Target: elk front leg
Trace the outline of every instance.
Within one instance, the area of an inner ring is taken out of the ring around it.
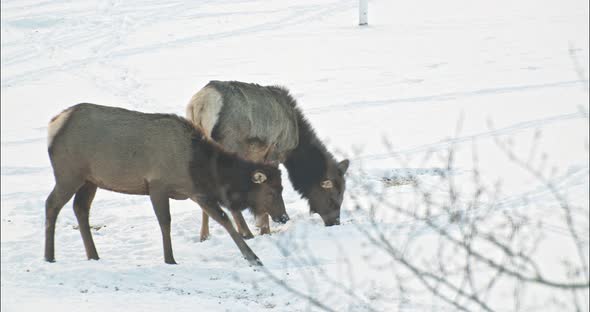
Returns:
[[[270,232],[269,217],[267,213],[264,213],[260,215],[256,215],[256,226],[259,228],[261,236],[262,235],[266,234],[270,234]]]
[[[237,211],[231,211],[232,215],[237,227],[237,231],[241,234],[244,239],[250,239],[254,237],[245,221],[243,216],[241,212]]]
[[[223,226],[229,234],[247,261],[252,265],[262,266],[262,262],[260,260],[256,255],[249,247],[241,236],[234,228],[231,221],[225,212],[221,208],[217,203],[209,202],[205,200],[193,199],[196,203],[197,202],[206,213],[217,222]]]
[[[165,263],[170,264],[176,264],[173,255],[171,239],[171,218],[169,204],[168,192],[156,183],[151,182],[149,186],[150,198],[151,201],[160,226],[163,240],[163,246]]]
[[[200,241],[202,242],[208,239],[210,235],[209,230],[209,217],[207,213],[203,210],[202,213],[202,221],[200,235]]]

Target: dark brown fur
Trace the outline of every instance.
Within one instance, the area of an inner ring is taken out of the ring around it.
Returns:
[[[166,114],[147,114],[123,109],[90,104],[77,104],[51,120],[49,128],[50,135],[49,154],[54,171],[56,185],[46,201],[46,240],[45,257],[47,261],[54,261],[54,240],[55,222],[61,209],[75,193],[74,208],[86,250],[89,259],[99,259],[88,224],[88,215],[91,203],[97,188],[101,188],[129,194],[149,195],[163,234],[165,263],[175,263],[171,248],[169,199],[191,199],[198,203],[206,213],[222,225],[228,232],[243,254],[251,263],[260,264],[258,259],[235,230],[220,205],[226,206],[235,212],[251,206],[255,211],[262,209],[278,220],[288,221],[281,195],[280,171],[272,166],[248,161],[226,151],[218,144],[209,140],[187,120],[179,116]],[[255,175],[265,175],[266,181],[256,180]]]
[[[208,128],[206,133],[229,150],[235,151],[241,156],[249,159],[258,160],[262,159],[277,163],[283,163],[288,171],[293,187],[309,202],[310,212],[319,214],[327,226],[340,224],[340,211],[346,186],[345,174],[349,166],[349,160],[337,161],[323,144],[287,89],[280,86],[262,86],[258,84],[235,81],[211,81],[193,97],[187,108],[187,116],[194,123]],[[245,224],[238,228],[244,237],[253,237],[241,215],[234,215],[237,224]],[[256,216],[258,226],[263,234],[269,232],[268,218]],[[322,187],[328,183],[331,187]]]

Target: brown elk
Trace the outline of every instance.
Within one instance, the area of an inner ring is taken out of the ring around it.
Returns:
[[[297,105],[295,100],[285,88],[232,81],[211,81],[191,98],[186,110],[187,118],[204,130],[205,134],[221,144],[225,148],[245,158],[257,161],[265,161],[284,164],[294,187],[308,201],[311,213],[318,213],[326,226],[340,224],[340,210],[345,189],[345,174],[349,166],[348,159],[338,162],[321,142]],[[244,238],[251,238],[252,234],[239,211],[233,214],[240,233]],[[269,233],[268,215],[256,215],[256,222],[262,234]],[[201,240],[208,236],[207,218],[204,214],[201,232]]]
[[[235,229],[220,205],[237,212],[249,207],[256,213],[269,213],[275,221],[285,223],[288,219],[281,194],[282,190],[280,171],[275,167],[267,164],[251,162],[225,150],[218,144],[209,140],[187,120],[179,116],[167,114],[149,114],[118,108],[85,103],[70,107],[52,119],[49,125],[48,150],[55,177],[55,186],[46,201],[45,260],[54,262],[54,239],[56,219],[62,207],[75,195],[73,206],[88,259],[99,259],[89,226],[89,210],[97,188],[128,194],[149,195],[161,229],[165,262],[171,264],[176,263],[173,255],[170,236],[171,222],[169,199],[190,199],[198,203],[206,214],[222,225],[229,234],[245,258],[252,264],[262,264]]]

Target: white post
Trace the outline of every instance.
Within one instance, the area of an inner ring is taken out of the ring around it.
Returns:
[[[368,0],[359,0],[359,25],[361,26],[368,25]]]

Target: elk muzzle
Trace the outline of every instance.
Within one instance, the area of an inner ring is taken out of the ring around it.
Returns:
[[[272,217],[272,220],[275,222],[279,223],[284,224],[291,219],[289,217],[286,213],[283,214],[277,217]]]
[[[340,219],[338,216],[338,218],[331,220],[324,220],[325,227],[326,226],[340,225]]]

